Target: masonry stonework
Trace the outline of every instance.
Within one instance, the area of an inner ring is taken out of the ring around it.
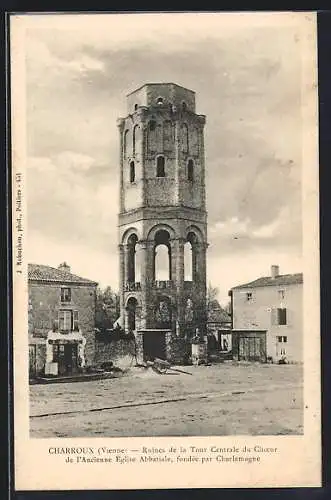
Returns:
[[[86,366],[93,366],[95,358],[95,317],[96,283],[82,278],[82,282],[75,282],[78,277],[54,268],[47,266],[29,265],[28,294],[29,298],[28,311],[28,325],[30,357],[30,371],[40,374],[45,370],[47,363],[53,363],[56,353],[53,346],[58,344],[61,351],[63,344],[75,345],[73,355],[77,360],[77,368],[80,361]],[[70,347],[65,347],[64,361],[69,371],[74,368],[72,361],[76,363],[76,359],[70,361],[69,356]],[[62,324],[60,318],[62,314],[67,318],[61,320],[66,324]],[[68,290],[68,296],[64,297],[63,290]]]
[[[119,226],[120,280],[120,295],[121,315],[125,331],[168,329],[174,337],[191,338],[198,328],[202,336],[206,329],[206,275],[207,219],[205,193],[204,135],[205,116],[196,113],[194,92],[172,83],[147,84],[127,96],[127,116],[118,120],[120,139],[120,203]],[[164,279],[158,278],[158,268],[157,253],[160,247],[166,248],[168,259]],[[185,271],[189,267],[192,273],[187,277]],[[189,254],[185,253],[185,245],[189,246]]]
[[[247,331],[259,329],[267,331],[266,340],[267,356],[277,361],[285,357],[288,362],[302,362],[303,358],[303,275],[301,273],[292,275],[279,275],[260,278],[250,283],[235,287],[231,290],[233,314],[233,330],[243,330]]]

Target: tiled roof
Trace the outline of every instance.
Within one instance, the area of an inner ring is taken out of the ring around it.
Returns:
[[[272,286],[282,286],[298,284],[303,284],[303,273],[297,273],[295,274],[278,275],[274,278],[270,277],[262,277],[255,280],[251,282],[233,287],[232,290],[244,288],[250,288]]]
[[[45,265],[33,264],[28,264],[28,279],[32,281],[44,281],[48,282],[71,283],[93,285],[97,285],[97,283],[91,280],[78,276],[66,271]]]
[[[214,300],[210,302],[207,313],[207,318],[208,322],[226,322],[231,320],[231,318],[229,314],[222,308],[217,300]]]

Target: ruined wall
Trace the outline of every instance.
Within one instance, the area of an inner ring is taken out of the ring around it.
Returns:
[[[103,338],[103,339],[96,337],[95,348],[95,366],[100,367],[103,363],[108,362],[113,362],[114,366],[124,369],[135,365],[135,341],[132,339],[125,340],[125,339],[114,340],[108,339]]]

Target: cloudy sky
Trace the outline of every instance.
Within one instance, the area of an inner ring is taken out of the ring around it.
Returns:
[[[99,281],[101,285],[118,286],[117,225],[119,169],[119,142],[116,119],[126,113],[125,95],[146,82],[172,81],[196,92],[197,112],[208,116],[205,131],[209,246],[208,253],[208,280],[220,290],[219,299],[226,304],[228,288],[269,273],[271,264],[279,264],[282,273],[301,272],[301,162],[302,136],[300,110],[301,98],[301,57],[300,32],[290,14],[286,17],[269,14],[233,15],[175,14],[137,15],[29,16],[25,30],[28,170],[27,183],[28,207],[27,261],[55,266],[66,259],[74,273]]]

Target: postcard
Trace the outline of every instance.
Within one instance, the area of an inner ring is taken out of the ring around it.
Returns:
[[[15,490],[45,490],[288,487],[321,486],[321,410],[319,304],[319,193],[316,14],[311,12],[20,14],[10,16],[12,183],[14,432]]]

